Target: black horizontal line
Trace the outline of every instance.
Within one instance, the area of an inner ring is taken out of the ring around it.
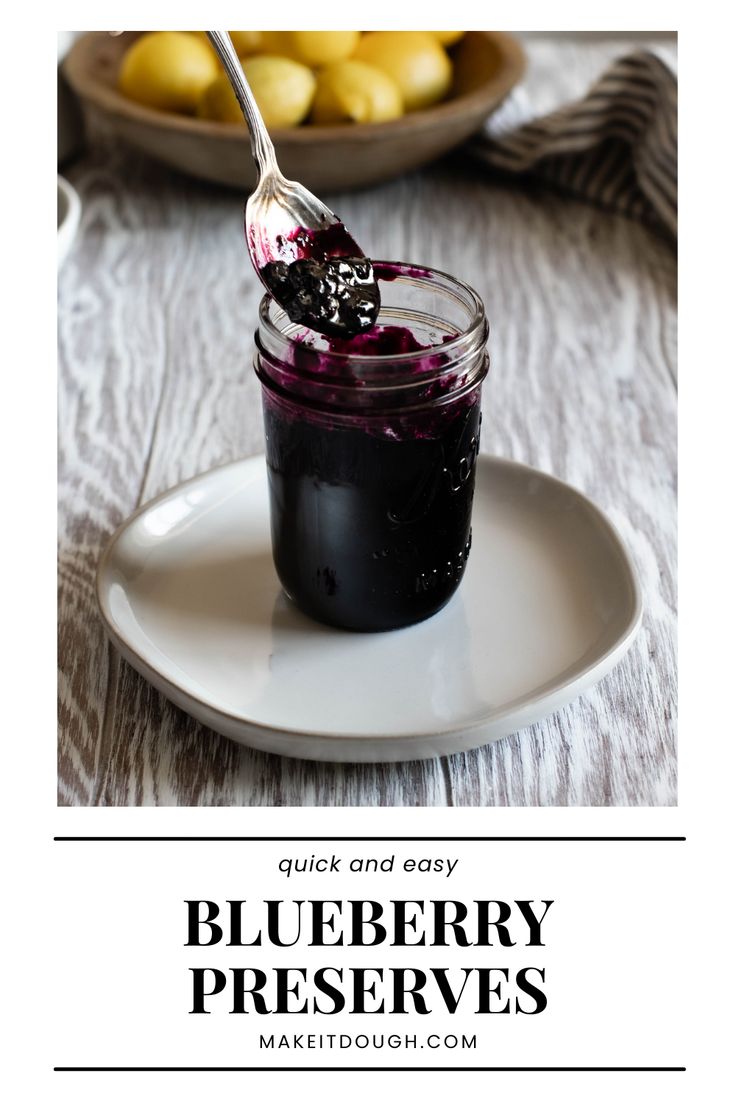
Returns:
[[[268,842],[377,842],[397,843],[404,842],[592,842],[685,842],[686,836],[318,836],[311,837],[299,836],[53,836],[54,841],[61,842]]]
[[[261,1066],[246,1067],[226,1066],[109,1066],[73,1067],[59,1066],[54,1068],[54,1072],[259,1072],[287,1073],[292,1072],[342,1072],[453,1072],[596,1072],[686,1072],[686,1067],[664,1066],[533,1066],[512,1067],[492,1066],[487,1067],[469,1066],[452,1066],[448,1067],[434,1066],[391,1066],[387,1067],[371,1066],[358,1067],[340,1066],[333,1067]]]

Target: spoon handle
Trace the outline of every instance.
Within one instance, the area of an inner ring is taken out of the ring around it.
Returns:
[[[261,113],[245,76],[240,62],[228,32],[206,31],[208,38],[219,56],[247,123],[250,136],[252,154],[257,166],[260,177],[270,174],[280,175],[273,146]]]

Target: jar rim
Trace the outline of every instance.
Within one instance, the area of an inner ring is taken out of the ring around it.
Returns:
[[[458,299],[455,289],[462,291],[468,300],[463,304],[472,314],[470,325],[447,340],[421,348],[421,357],[427,358],[440,353],[451,356],[457,349],[479,337],[484,345],[488,335],[488,324],[482,299],[471,285],[442,270],[403,262],[373,260],[372,263],[379,282],[391,283],[400,281],[406,284],[417,286],[445,283],[443,290]],[[315,347],[305,346],[306,351],[325,354],[336,364],[349,362],[368,367],[372,364],[379,365],[389,361],[393,364],[408,364],[417,360],[417,350],[400,353],[366,354],[346,351],[320,350]],[[270,337],[289,346],[292,342],[291,337],[276,326],[269,315],[270,307],[276,301],[270,293],[266,293],[259,304],[259,320]]]

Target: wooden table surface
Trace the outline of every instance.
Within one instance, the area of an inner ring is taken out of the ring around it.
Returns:
[[[60,461],[59,470],[59,803],[63,805],[671,805],[676,803],[675,671],[676,443],[676,262],[673,247],[638,225],[533,187],[510,183],[458,156],[361,194],[324,196],[375,256],[411,260],[457,273],[481,292],[491,323],[491,373],[484,389],[484,449],[549,471],[589,495],[616,524],[637,565],[646,605],[643,628],[625,660],[598,685],[548,720],[477,751],[422,762],[352,766],[308,763],[250,751],[215,734],[172,705],[122,660],[105,637],[94,599],[94,575],[101,550],[115,527],[140,504],[192,474],[263,449],[259,385],[251,369],[252,335],[261,290],[243,248],[241,196],[186,179],[98,137],[85,155],[64,171],[83,199],[83,224],[59,280]],[[526,39],[531,66],[523,89],[531,104],[543,110],[581,93],[611,57],[632,48],[631,40],[534,37]],[[672,59],[675,45],[664,39],[656,48]]]

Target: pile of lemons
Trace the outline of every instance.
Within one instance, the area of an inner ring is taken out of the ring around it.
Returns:
[[[305,122],[317,125],[382,122],[434,105],[448,95],[452,82],[452,61],[446,50],[461,38],[464,32],[440,31],[233,31],[229,32],[268,128],[291,127]],[[204,32],[163,31],[144,33],[128,48],[122,60],[118,80],[119,90],[130,99],[157,109],[189,114],[214,121],[244,123],[241,111],[217,57]]]

